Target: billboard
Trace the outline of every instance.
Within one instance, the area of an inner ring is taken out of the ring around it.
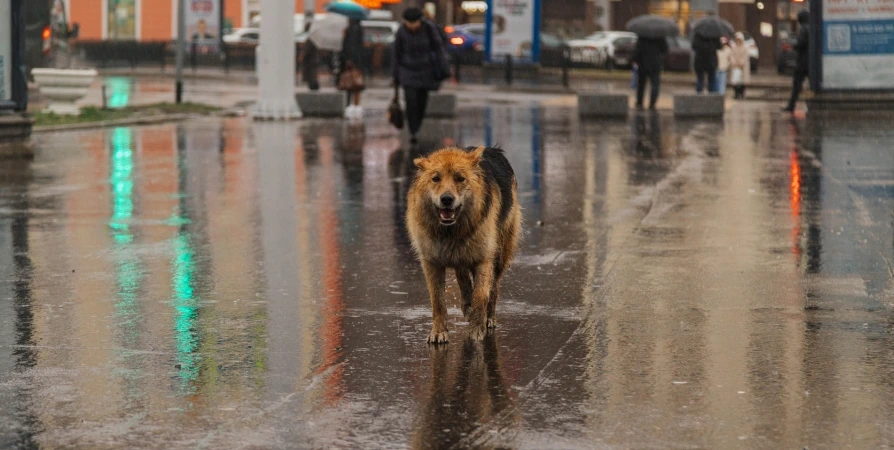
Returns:
[[[221,28],[220,23],[221,9],[220,0],[186,0],[186,34],[187,48],[189,48],[194,44],[198,46],[196,50],[200,53],[217,52],[221,36]]]
[[[12,78],[12,29],[11,0],[0,0],[0,32],[0,101],[7,101],[11,100],[12,94],[12,88],[11,84]]]
[[[539,58],[539,18],[540,0],[489,0],[487,11],[487,30],[486,49],[489,62],[503,59],[510,54],[515,61],[524,62],[537,62]]]
[[[836,0],[823,2],[822,31],[822,77],[824,89],[894,89],[894,3],[890,0]]]

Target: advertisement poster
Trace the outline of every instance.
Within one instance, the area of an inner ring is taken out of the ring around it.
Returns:
[[[0,0],[0,23],[4,24],[0,29],[0,101],[4,101],[11,100],[12,92],[12,88],[11,84],[12,78],[12,56],[11,33],[10,25],[12,24],[11,15],[11,0]]]
[[[220,31],[220,0],[186,0],[186,28],[188,40],[187,49],[191,48],[192,44],[196,44],[198,53],[208,53],[217,52],[219,47]]]
[[[823,54],[822,58],[823,76],[823,87],[827,89],[894,89],[894,3],[890,0],[835,0],[823,2]]]
[[[501,60],[510,54],[516,61],[525,62],[537,62],[537,46],[534,40],[539,37],[539,33],[535,32],[539,26],[537,22],[537,8],[539,4],[539,0],[490,0],[488,11],[489,56],[491,61]]]

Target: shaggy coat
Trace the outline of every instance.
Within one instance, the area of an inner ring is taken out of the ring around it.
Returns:
[[[406,222],[411,240],[421,262],[428,286],[433,310],[433,326],[427,342],[436,344],[448,342],[444,295],[446,268],[454,269],[463,300],[463,313],[468,317],[471,339],[483,340],[487,329],[496,326],[495,311],[500,279],[513,257],[521,231],[521,213],[518,203],[515,174],[501,149],[479,147],[464,150],[455,148],[443,149],[427,157],[414,160],[418,172],[408,193]]]

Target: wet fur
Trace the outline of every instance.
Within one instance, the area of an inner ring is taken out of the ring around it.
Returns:
[[[427,157],[413,160],[419,170],[408,193],[406,223],[413,246],[422,264],[429,290],[433,312],[433,325],[428,343],[446,343],[448,339],[444,296],[446,269],[454,268],[463,300],[463,312],[469,319],[470,337],[475,340],[483,340],[487,329],[496,326],[495,307],[499,292],[500,279],[512,260],[521,232],[521,212],[518,204],[516,180],[512,169],[502,150],[491,148],[480,147],[465,149],[449,148],[438,151]],[[448,227],[441,223],[437,199],[446,192],[455,195],[460,206],[456,213],[456,222]],[[434,181],[435,176],[441,177],[439,181]]]

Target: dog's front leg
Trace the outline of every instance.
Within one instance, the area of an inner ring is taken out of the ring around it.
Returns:
[[[489,260],[485,260],[473,269],[474,288],[471,312],[469,316],[469,335],[473,340],[480,341],[484,339],[486,332],[487,312],[487,308],[490,297],[493,275],[493,261]]]
[[[446,307],[444,298],[445,284],[445,275],[446,271],[445,267],[434,264],[428,261],[423,261],[423,267],[429,291],[432,308],[433,325],[432,330],[428,338],[428,343],[433,344],[448,343],[448,332],[446,323],[447,317]]]

